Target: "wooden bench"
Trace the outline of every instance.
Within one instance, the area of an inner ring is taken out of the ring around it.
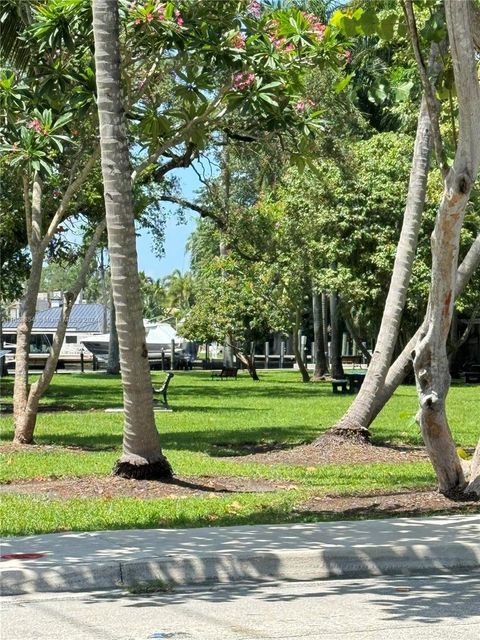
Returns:
[[[167,396],[168,388],[170,381],[174,376],[174,372],[169,372],[166,377],[161,387],[157,389],[154,387],[152,387],[153,392],[162,396],[163,400],[160,400],[165,407],[168,407]]]
[[[469,370],[465,371],[464,373],[465,379],[465,383],[471,383],[480,382],[480,365],[478,364],[474,364],[469,366]]]
[[[332,383],[333,393],[337,394],[339,393],[343,394],[347,394],[348,393],[347,384],[347,380],[345,379],[332,379]]]
[[[213,380],[214,379],[225,379],[230,378],[237,379],[238,368],[234,367],[222,367],[221,371],[216,372],[212,372],[211,376]]]

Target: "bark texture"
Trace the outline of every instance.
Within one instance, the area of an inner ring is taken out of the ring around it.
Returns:
[[[401,353],[392,364],[386,377],[384,384],[375,398],[373,404],[371,417],[371,421],[374,420],[392,396],[397,387],[402,383],[405,377],[412,367],[412,354],[417,343],[420,337],[425,330],[426,322],[424,322],[407,344]],[[458,269],[456,275],[455,294],[455,298],[459,297],[468,283],[473,274],[480,264],[480,234],[474,242]]]
[[[456,495],[464,490],[466,482],[461,462],[458,456],[446,415],[446,399],[450,384],[450,376],[448,367],[447,344],[454,304],[456,276],[461,229],[471,190],[476,179],[480,162],[480,93],[471,28],[470,2],[459,2],[455,0],[445,0],[445,9],[459,108],[459,138],[453,166],[446,176],[444,191],[432,237],[432,276],[426,325],[415,348],[414,366],[420,409],[417,417],[429,457],[435,470],[440,492],[449,495]]]
[[[123,455],[117,463],[113,473],[127,477],[157,479],[172,477],[172,470],[161,449],[159,435],[155,426],[152,389],[142,312],[142,303],[138,273],[129,154],[120,84],[119,18],[117,0],[93,0],[93,25],[95,45],[95,57],[102,168],[113,296],[116,312],[124,402],[124,422]]]

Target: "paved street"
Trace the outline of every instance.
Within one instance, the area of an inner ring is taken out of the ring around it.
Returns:
[[[1,640],[196,640],[315,639],[330,640],[348,637],[360,640],[477,640],[480,636],[480,571],[463,575],[326,581],[279,583],[266,585],[248,584],[191,589],[178,589],[170,593],[158,594],[126,595],[119,592],[102,593],[14,596],[3,598]]]

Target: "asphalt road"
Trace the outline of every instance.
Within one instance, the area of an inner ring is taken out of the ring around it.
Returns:
[[[467,575],[317,581],[267,584],[245,584],[176,590],[169,593],[138,594],[134,595],[117,592],[36,595],[3,597],[2,606],[0,640],[240,640],[273,639],[295,640],[303,638],[327,640],[350,638],[357,640],[478,640],[480,636],[480,572],[474,572]]]

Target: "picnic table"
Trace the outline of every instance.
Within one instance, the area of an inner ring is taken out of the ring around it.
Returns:
[[[359,371],[351,373],[345,373],[343,379],[332,379],[332,383],[333,393],[342,393],[340,394],[354,393],[358,392],[364,381],[366,375],[365,371],[357,372]]]
[[[211,375],[211,379],[226,379],[228,378],[237,379],[238,369],[237,367],[227,367],[223,366],[220,371],[213,371]]]

